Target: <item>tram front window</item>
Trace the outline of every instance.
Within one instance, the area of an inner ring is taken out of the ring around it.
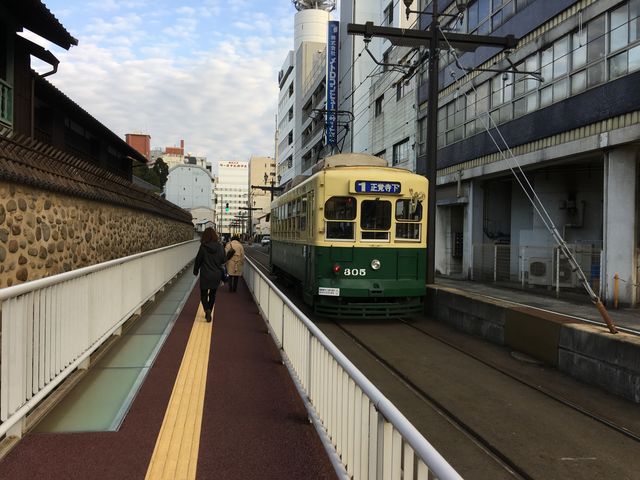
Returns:
[[[326,238],[330,239],[351,240],[355,240],[354,229],[354,222],[350,221],[356,219],[356,200],[352,197],[340,197],[336,196],[326,200],[324,209],[326,221]]]
[[[396,222],[396,239],[419,241],[420,237],[422,214],[422,201],[402,200],[398,200],[396,203],[396,210],[395,214]]]
[[[389,231],[391,224],[391,202],[386,201],[377,200],[366,200],[361,202],[361,213],[360,226],[363,231],[362,235],[362,240],[389,240]],[[364,231],[365,230],[375,230],[373,231]]]

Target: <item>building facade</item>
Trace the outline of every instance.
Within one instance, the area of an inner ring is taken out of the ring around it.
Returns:
[[[147,134],[135,133],[127,133],[125,137],[126,142],[144,156],[147,160],[147,165],[151,160],[151,152],[150,141],[151,137]]]
[[[436,268],[439,273],[477,279],[488,278],[544,289],[577,288],[581,280],[566,259],[559,255],[550,228],[555,230],[565,239],[592,288],[609,302],[614,296],[614,276],[619,277],[619,301],[628,305],[637,305],[639,276],[638,141],[640,137],[640,98],[636,86],[640,76],[639,0],[541,0],[493,2],[480,0],[469,2],[461,23],[450,26],[461,33],[517,36],[517,47],[508,53],[481,47],[474,52],[441,51],[438,109]],[[421,82],[418,92],[418,137],[425,136],[427,83]],[[444,9],[453,9],[452,2],[441,2]],[[425,153],[418,163],[428,160]]]
[[[190,211],[197,208],[201,208],[212,209],[211,201],[212,179],[210,172],[203,168],[193,165],[184,164],[175,166],[169,170],[169,174],[165,186],[165,198],[169,201],[182,208]]]
[[[294,103],[295,97],[295,88],[294,90],[295,77],[294,52],[290,50],[281,69],[278,74],[279,91],[276,136],[277,173],[284,183],[293,178],[295,171],[293,167],[294,157],[294,127],[295,107]]]
[[[331,11],[335,8],[335,1],[315,2],[301,2],[295,2],[298,11],[294,19],[294,49],[288,53],[282,68],[278,75],[280,89],[277,121],[276,170],[283,184],[298,175],[308,173],[311,168],[324,153],[324,110],[326,106],[326,50],[328,26]]]
[[[215,195],[216,224],[219,231],[226,235],[237,233],[244,233],[248,230],[246,226],[248,218],[247,210],[243,210],[247,207],[249,196],[249,163],[240,161],[220,161],[218,164],[218,179],[215,190]]]
[[[363,91],[354,108],[354,145],[359,151],[373,154],[387,160],[388,165],[415,171],[417,150],[416,127],[416,101],[415,86],[417,82],[416,77],[410,74],[410,69],[420,60],[420,50],[394,46],[387,39],[379,39],[368,48],[380,64],[375,63],[369,74],[371,78],[366,98]],[[403,3],[386,0],[369,0],[368,5],[375,4],[378,8],[378,17],[375,23],[384,26],[399,28],[411,28],[416,26],[417,17],[414,13],[407,18],[404,12],[405,8]],[[367,125],[362,125],[364,116],[370,117]]]

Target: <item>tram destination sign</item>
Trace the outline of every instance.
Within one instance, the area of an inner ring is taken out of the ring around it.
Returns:
[[[377,181],[357,180],[352,184],[351,193],[378,193],[395,195],[399,195],[401,192],[401,183],[399,182]]]

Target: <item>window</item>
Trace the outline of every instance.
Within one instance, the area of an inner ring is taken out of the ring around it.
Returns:
[[[397,83],[396,88],[396,101],[399,101],[406,95],[409,90],[409,85],[403,81],[401,81]]]
[[[288,112],[288,120],[292,120],[293,118],[293,107],[291,107]]]
[[[610,51],[612,52],[624,47],[629,43],[629,24],[628,5],[624,4],[610,13]]]
[[[394,145],[393,148],[392,165],[397,165],[401,163],[409,161],[410,156],[409,151],[409,140],[408,138]]]
[[[390,57],[392,49],[392,47],[390,47],[383,53],[382,62],[383,66],[383,71],[388,71],[389,69]]]
[[[356,216],[356,200],[352,197],[332,197],[325,202],[326,233],[326,239],[354,240],[354,220]]]
[[[396,201],[396,209],[395,213],[396,223],[396,238],[405,240],[420,241],[421,224],[423,207],[422,206],[422,202],[418,200],[403,199]]]
[[[378,200],[366,200],[361,202],[361,217],[360,226],[363,231],[361,235],[363,240],[389,240],[389,231],[391,224],[391,202]]]
[[[305,231],[307,227],[307,195],[303,195],[300,201],[299,210],[299,231]]]
[[[292,82],[289,87],[288,92],[289,97],[291,97],[292,96],[294,91],[294,87],[293,82]]]
[[[291,145],[293,142],[293,130],[289,132],[288,137],[288,145]]]
[[[375,117],[377,117],[381,115],[383,111],[383,105],[384,95],[382,95],[376,99],[375,104]]]
[[[392,25],[393,23],[393,1],[391,1],[384,10],[384,16],[383,20],[382,25]]]
[[[418,155],[426,155],[426,142],[427,134],[426,136],[427,126],[427,121],[426,116],[425,118],[421,118],[418,122],[417,140],[418,146]]]
[[[503,123],[553,104],[610,80],[618,78],[640,69],[640,0],[617,1],[617,6],[591,20],[584,25],[544,46],[537,52],[518,62],[516,74],[508,73],[500,74],[478,86],[475,92],[471,89],[439,109],[437,127],[437,143],[440,148],[484,130],[487,122],[486,112],[490,112],[492,120],[496,123]],[[515,9],[520,10],[531,4],[533,0],[477,0],[470,4],[467,13],[469,31],[476,29],[479,34],[483,23],[498,21],[498,11],[502,16],[502,23]],[[523,72],[540,73],[541,78]],[[421,143],[418,133],[418,144],[420,149]]]

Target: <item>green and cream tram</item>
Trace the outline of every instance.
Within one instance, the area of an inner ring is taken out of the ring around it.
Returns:
[[[271,268],[275,275],[292,278],[301,284],[304,299],[318,314],[342,318],[366,317],[390,318],[420,311],[425,293],[427,212],[426,201],[428,182],[424,177],[406,170],[388,167],[384,159],[364,154],[339,154],[327,158],[316,166],[313,175],[296,183],[271,203]]]

